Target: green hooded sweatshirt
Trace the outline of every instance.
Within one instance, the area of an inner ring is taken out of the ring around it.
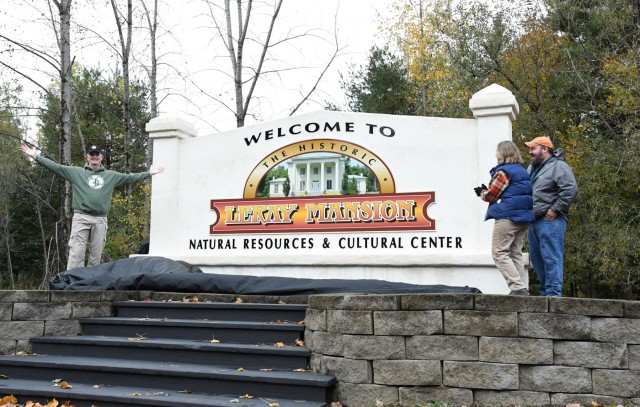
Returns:
[[[137,183],[151,176],[149,172],[126,174],[108,170],[101,165],[99,169],[94,171],[87,163],[83,168],[79,167],[62,165],[38,155],[34,160],[60,177],[70,182],[73,190],[72,201],[72,207],[75,213],[79,213],[97,216],[107,216],[110,209],[113,192],[116,187],[123,185]]]

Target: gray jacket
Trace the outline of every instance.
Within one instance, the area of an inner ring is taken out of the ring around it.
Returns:
[[[577,183],[574,175],[570,167],[562,158],[563,151],[559,149],[543,163],[541,167],[532,179],[533,189],[533,208],[536,219],[543,217],[550,208],[560,216],[567,220],[570,206],[575,200],[578,193]],[[531,174],[533,170],[533,166],[529,165],[527,171]]]

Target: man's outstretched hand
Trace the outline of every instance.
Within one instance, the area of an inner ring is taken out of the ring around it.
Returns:
[[[20,148],[20,152],[32,158],[35,158],[37,154],[37,150],[33,148],[31,148],[25,144],[21,144]]]
[[[164,167],[160,166],[151,166],[149,170],[149,172],[152,176],[156,174],[161,173],[164,171]]]

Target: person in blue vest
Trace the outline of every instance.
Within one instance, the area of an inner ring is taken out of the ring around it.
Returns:
[[[510,290],[510,295],[529,295],[528,286],[528,274],[524,263],[522,249],[529,225],[535,221],[533,209],[532,184],[528,173],[522,165],[524,160],[517,146],[511,141],[502,141],[497,146],[496,153],[497,165],[490,170],[491,179],[488,187],[483,185],[474,189],[477,195],[484,201],[490,202],[484,220],[495,219],[492,238],[492,257],[497,267],[503,276]]]
[[[531,141],[523,143],[528,147],[531,163],[528,169],[533,187],[533,193],[535,221],[529,230],[528,237],[531,262],[540,281],[540,296],[562,296],[563,278],[564,238],[568,222],[569,208],[576,198],[578,193],[577,181],[569,165],[564,161],[562,149],[554,149],[551,139],[547,137],[537,137]]]

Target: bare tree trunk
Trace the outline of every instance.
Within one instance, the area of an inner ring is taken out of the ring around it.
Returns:
[[[157,89],[157,71],[158,59],[156,53],[156,39],[158,23],[158,0],[154,0],[153,12],[151,16],[144,0],[141,0],[145,13],[149,29],[150,39],[151,65],[148,71],[150,86],[150,114],[152,119],[158,116]],[[147,162],[150,167],[153,162],[153,139],[149,139],[147,147]],[[145,207],[145,212],[150,219],[151,210],[150,204],[151,190],[145,197],[144,203]]]
[[[125,171],[129,174],[132,170],[131,135],[131,118],[130,95],[130,82],[129,61],[131,48],[133,20],[133,13],[132,0],[127,0],[127,13],[124,22],[126,25],[126,39],[123,30],[123,22],[120,18],[120,14],[116,4],[116,0],[111,0],[111,3],[117,25],[121,50],[123,85],[123,139],[125,162]],[[126,196],[131,196],[133,187],[129,184],[126,188]]]
[[[230,6],[230,0],[225,0],[226,39],[225,44],[231,60],[235,90],[235,106],[237,127],[243,127],[253,92],[260,77],[263,65],[270,45],[270,41],[276,21],[282,5],[283,0],[277,0],[271,18],[271,22],[264,41],[262,45],[262,52],[255,69],[255,73],[250,82],[250,87],[245,98],[243,87],[243,70],[244,44],[247,37],[252,9],[253,1],[249,0],[246,3],[246,16],[243,17],[243,11],[242,0],[236,0],[237,10],[238,38],[234,41],[234,32],[232,24],[232,14]]]
[[[53,0],[57,7],[59,12],[60,22],[60,29],[58,41],[60,52],[61,104],[61,131],[59,159],[62,164],[69,165],[71,161],[71,120],[72,92],[71,84],[72,80],[71,39],[71,33],[70,29],[71,19],[71,8],[72,0]],[[70,226],[72,214],[71,203],[71,188],[69,183],[60,179],[59,189],[61,204],[59,210],[59,234],[60,242],[65,242],[59,246],[66,247],[70,232]],[[61,253],[63,264],[66,264],[67,252]]]
[[[158,0],[154,0],[154,5],[152,13],[148,9],[144,0],[142,0],[142,4],[145,10],[145,14],[149,28],[150,38],[150,47],[151,57],[150,66],[148,70],[150,86],[150,113],[152,119],[158,116],[157,87],[157,70],[158,60],[156,52],[156,40],[158,24]],[[148,144],[147,155],[148,158],[147,162],[151,165],[153,161],[153,140],[151,139]]]
[[[7,201],[5,199],[4,206],[4,216],[2,216],[2,224],[6,254],[6,265],[7,269],[6,271],[9,281],[11,289],[15,289],[15,283],[12,264],[11,247],[10,212],[9,206]]]

